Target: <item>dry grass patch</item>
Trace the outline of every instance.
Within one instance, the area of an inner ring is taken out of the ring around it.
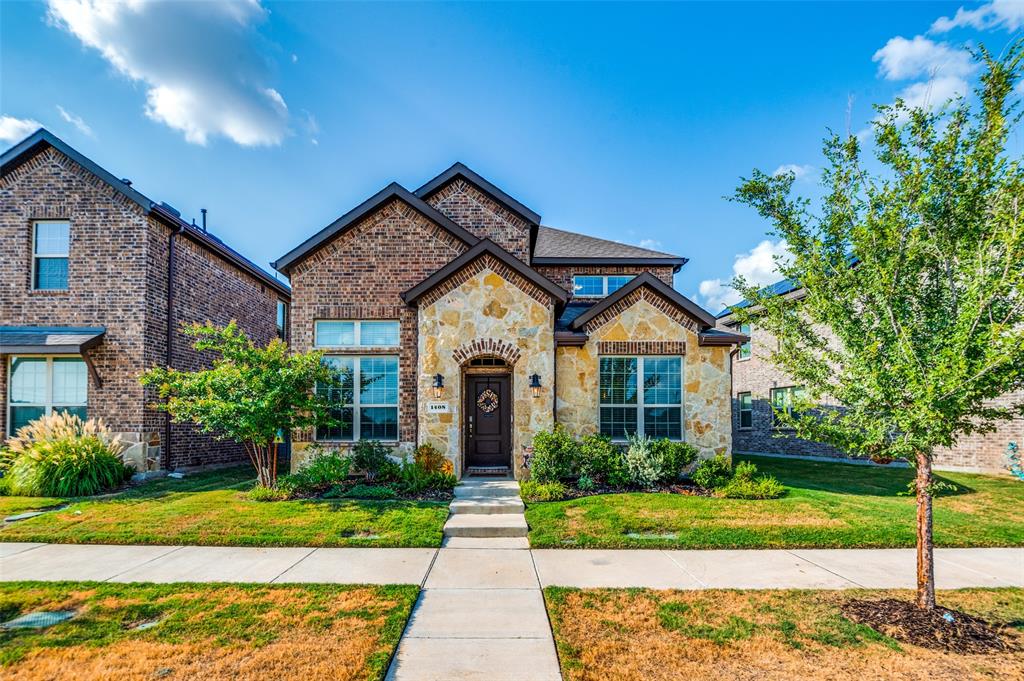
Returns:
[[[15,679],[255,679],[381,679],[419,590],[414,586],[351,586],[329,585],[94,584],[21,582],[0,584],[0,617],[6,619],[37,610],[71,609],[77,614],[72,619],[44,630],[0,631],[0,677]],[[154,626],[136,628],[143,623]]]
[[[1011,627],[1007,636],[1018,645],[1017,651],[984,655],[957,655],[900,643],[843,616],[839,606],[849,598],[911,597],[908,592],[582,590],[548,588],[545,592],[565,679],[575,681],[604,679],[645,680],[692,678],[765,679],[919,679],[950,678],[971,679],[1024,678],[1024,589],[943,591],[939,600],[946,605]]]

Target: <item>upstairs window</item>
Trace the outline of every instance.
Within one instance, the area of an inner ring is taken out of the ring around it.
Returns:
[[[635,276],[631,275],[577,275],[573,277],[574,295],[578,297],[604,297],[613,293],[627,284]]]
[[[66,290],[68,286],[68,264],[70,225],[65,221],[36,221],[33,226],[33,253],[32,284],[33,290]]]
[[[336,348],[351,347],[355,348],[376,347],[398,347],[400,342],[399,321],[352,321],[318,320],[315,324],[315,347],[327,347]]]
[[[278,335],[281,340],[287,340],[288,320],[288,304],[281,300],[277,300],[276,321],[276,326]]]
[[[751,327],[749,323],[744,323],[739,326],[738,329],[740,333],[747,336],[751,339],[741,345],[739,349],[739,360],[749,360],[752,354],[752,350],[751,341],[752,343]]]

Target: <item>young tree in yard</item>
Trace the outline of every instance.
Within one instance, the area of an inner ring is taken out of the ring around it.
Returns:
[[[873,126],[878,171],[866,170],[858,138],[833,136],[825,142],[824,196],[820,212],[813,212],[809,201],[790,197],[794,175],[771,176],[757,171],[739,187],[734,199],[755,208],[787,242],[793,258],[790,264],[780,263],[783,275],[799,282],[806,293],[802,298],[773,297],[738,280],[733,284],[754,304],[736,314],[779,338],[770,360],[806,388],[805,396],[791,413],[779,411],[776,416],[800,437],[829,443],[853,455],[904,459],[916,467],[917,537],[917,606],[928,610],[935,607],[932,528],[932,455],[937,447],[952,446],[960,435],[991,430],[997,421],[1024,412],[1024,405],[995,406],[992,399],[1024,386],[1024,176],[1021,159],[1007,152],[1008,139],[1019,121],[1016,91],[1022,72],[1022,45],[1019,41],[998,59],[981,50],[978,58],[985,68],[975,105],[962,98],[935,112],[906,107],[902,102],[880,108]],[[842,408],[810,410],[825,397],[832,397]]]
[[[244,445],[256,470],[259,484],[267,488],[276,486],[278,443],[278,433],[333,423],[332,402],[323,388],[351,385],[351,381],[342,381],[335,370],[325,365],[319,352],[290,354],[286,344],[275,338],[267,347],[258,347],[232,322],[224,328],[194,325],[185,329],[185,333],[195,338],[194,348],[199,351],[212,351],[218,355],[211,368],[194,371],[182,371],[170,368],[156,367],[144,373],[140,379],[144,385],[156,385],[160,397],[166,400],[154,406],[169,413],[175,422],[193,422],[203,430],[221,439],[231,439]],[[351,403],[351,394],[341,396],[342,403]]]

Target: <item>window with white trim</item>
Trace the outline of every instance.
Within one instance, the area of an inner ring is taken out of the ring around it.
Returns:
[[[752,355],[752,341],[751,326],[749,323],[745,323],[738,326],[739,333],[748,336],[748,340],[744,343],[740,345],[738,359],[742,361],[750,359]]]
[[[633,279],[635,275],[574,275],[573,280],[574,296],[579,297],[604,297],[613,293],[627,284]]]
[[[85,420],[87,416],[87,402],[88,384],[86,363],[79,357],[12,356],[9,363],[7,404],[8,412],[8,432],[12,435],[19,429],[39,417],[56,412],[65,411],[79,416]]]
[[[399,322],[388,320],[316,320],[315,325],[315,347],[398,347],[400,343]]]
[[[633,433],[655,438],[683,439],[682,418],[682,361],[680,357],[639,357],[601,357],[599,373],[599,405],[600,433],[616,440],[623,440]]]
[[[739,428],[752,428],[752,417],[753,413],[752,396],[751,392],[742,392],[737,394],[739,417]]]
[[[70,227],[68,221],[57,221],[48,220],[33,222],[33,233],[32,289],[37,290],[66,290],[68,286],[68,266]]]
[[[332,414],[339,422],[329,427],[317,429],[316,439],[326,441],[356,441],[363,439],[386,441],[398,441],[398,356],[327,356],[323,361],[337,371],[341,384],[324,390],[336,406]]]

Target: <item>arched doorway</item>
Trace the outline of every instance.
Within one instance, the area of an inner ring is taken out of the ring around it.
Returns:
[[[464,407],[463,411],[464,455],[464,468],[467,474],[498,474],[507,473],[511,470],[512,456],[512,412],[513,402],[511,365],[502,357],[494,355],[485,355],[470,358],[463,365]]]

